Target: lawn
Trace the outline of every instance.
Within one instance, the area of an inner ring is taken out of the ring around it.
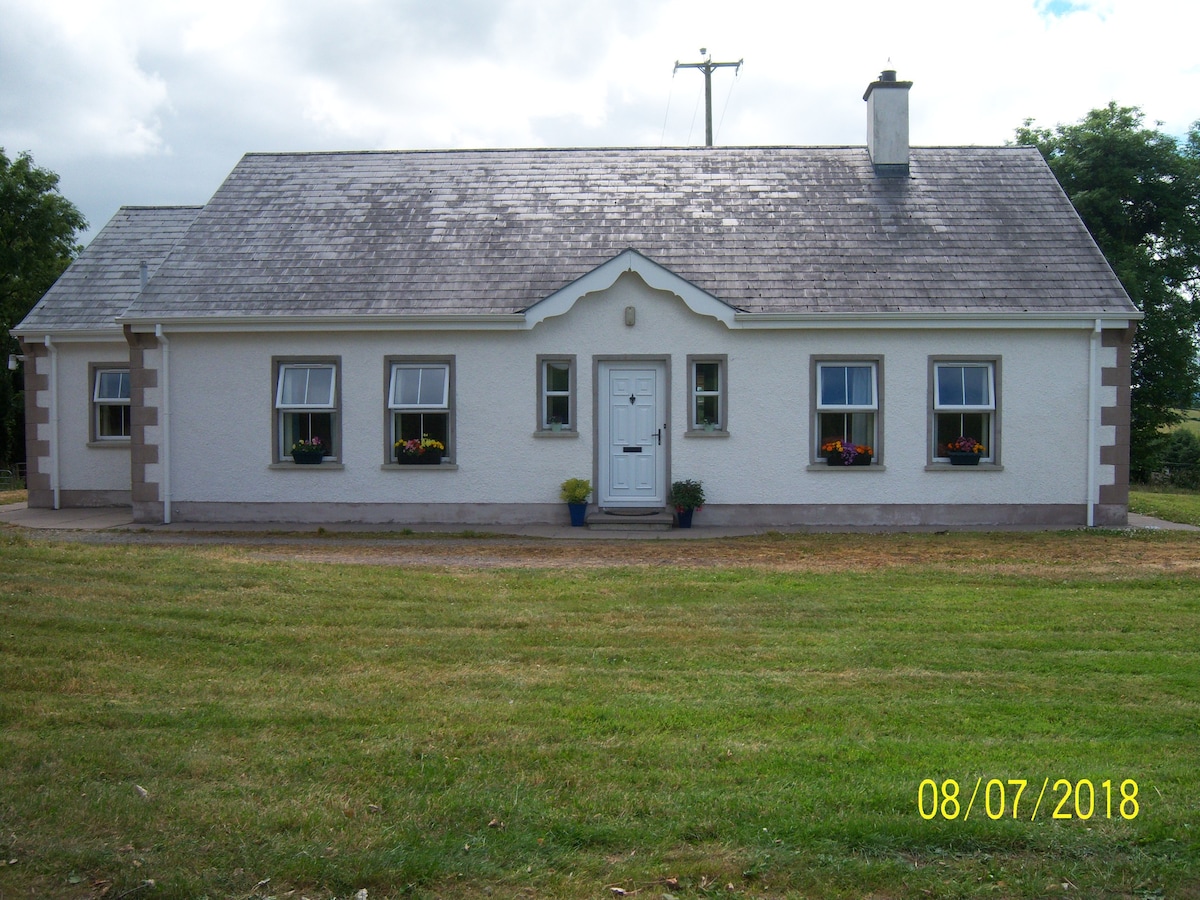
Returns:
[[[1179,410],[1183,418],[1180,426],[1200,435],[1200,410],[1194,409],[1187,410]]]
[[[221,898],[439,897],[884,898],[1200,897],[1200,542],[1194,534],[1077,532],[1068,534],[767,536],[740,541],[555,544],[410,539],[168,547],[130,543],[60,543],[7,530],[0,542],[0,897]],[[417,565],[412,560],[458,554],[474,565]]]
[[[1148,486],[1142,485],[1132,489],[1130,495],[1130,512],[1147,515],[1173,522],[1200,526],[1200,492],[1178,489],[1162,486]]]

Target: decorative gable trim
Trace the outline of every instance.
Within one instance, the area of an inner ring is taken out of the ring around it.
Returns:
[[[607,290],[626,272],[636,273],[651,289],[667,291],[676,295],[696,314],[715,318],[730,328],[734,327],[735,308],[720,300],[634,250],[627,249],[595,269],[526,309],[525,314],[527,327],[531,328],[547,319],[567,313],[579,299],[587,294]]]

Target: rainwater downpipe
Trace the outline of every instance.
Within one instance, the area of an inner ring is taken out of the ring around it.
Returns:
[[[53,498],[53,508],[58,511],[61,507],[60,474],[58,392],[58,370],[57,349],[47,334],[44,338],[44,344],[49,353],[49,408],[50,438],[50,475]]]
[[[163,501],[163,524],[172,524],[171,467],[170,423],[171,419],[170,398],[170,342],[166,337],[161,324],[156,324],[155,335],[161,346],[161,363],[162,375],[161,386],[160,461],[161,482]]]
[[[1098,481],[1099,473],[1098,446],[1100,373],[1099,368],[1099,351],[1102,332],[1102,321],[1097,319],[1091,332],[1089,344],[1088,434],[1087,495],[1087,526],[1090,528],[1095,526],[1095,510],[1099,500],[1099,488]]]

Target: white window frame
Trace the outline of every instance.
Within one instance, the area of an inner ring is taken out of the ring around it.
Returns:
[[[304,360],[275,361],[275,433],[276,460],[283,463],[291,458],[291,448],[288,444],[286,420],[287,415],[309,413],[330,415],[329,446],[325,457],[326,461],[336,461],[340,455],[340,417],[338,388],[340,360],[316,359]],[[285,400],[285,384],[291,372],[305,371],[309,373],[318,370],[328,370],[330,374],[328,393],[310,396],[314,387],[311,383],[310,376],[306,376],[303,399],[298,403],[295,399]]]
[[[454,359],[440,358],[433,359],[396,357],[386,360],[387,382],[387,402],[386,409],[388,421],[386,433],[389,437],[387,445],[387,461],[394,464],[397,460],[394,445],[399,438],[397,426],[397,417],[402,414],[442,414],[446,415],[445,446],[442,460],[444,464],[451,461],[456,452],[455,444],[453,399],[454,385]],[[417,402],[412,404],[402,404],[396,394],[399,383],[399,374],[404,371],[439,369],[443,374],[441,395],[435,399],[429,398],[422,402],[419,383]]]
[[[834,413],[855,414],[872,414],[870,433],[867,444],[872,447],[874,463],[881,460],[881,418],[880,383],[881,361],[878,357],[863,358],[837,357],[814,360],[813,379],[814,405],[813,430],[813,460],[820,460],[822,455],[820,448],[826,437],[822,432],[820,424],[822,414]],[[837,368],[865,368],[870,370],[870,399],[863,403],[827,403],[823,400],[825,371]]]
[[[131,408],[131,377],[129,367],[98,365],[93,369],[92,420],[93,439],[97,442],[130,442],[132,433]],[[120,407],[124,410],[122,414],[122,426],[128,425],[128,433],[120,434],[104,434],[102,430],[103,410],[110,407]],[[105,375],[118,375],[118,395],[110,397],[101,396],[101,384]],[[126,389],[123,395],[119,393],[122,386]]]
[[[277,383],[276,408],[297,410],[318,409],[335,409],[337,370],[333,363],[285,363],[279,365]],[[294,371],[312,372],[317,370],[329,370],[331,374],[328,395],[323,399],[314,399],[309,397],[310,384],[306,376],[305,399],[298,403],[289,403],[284,401],[284,387],[287,374]]]
[[[689,355],[687,360],[689,400],[688,421],[689,432],[696,434],[710,432],[718,432],[725,435],[728,431],[728,357],[723,355]],[[710,429],[698,420],[697,411],[698,399],[714,396],[717,400],[717,420]],[[713,390],[700,390],[698,386],[697,369],[698,365],[715,365],[717,369],[717,388]]]
[[[538,355],[537,360],[538,408],[537,415],[537,431],[541,433],[554,433],[556,430],[550,421],[550,398],[566,397],[568,406],[567,421],[559,424],[558,432],[567,433],[575,433],[577,429],[577,408],[576,397],[577,375],[576,357],[572,355]],[[550,381],[548,371],[551,365],[566,366],[568,374],[568,389],[564,391],[554,391],[549,388]]]
[[[996,453],[997,428],[996,371],[998,361],[978,358],[948,359],[932,360],[931,375],[932,412],[931,421],[931,459],[935,462],[949,463],[949,456],[939,455],[939,416],[947,414],[979,414],[987,416],[986,434],[969,435],[984,444],[985,450],[980,457],[981,462],[995,462],[998,457]],[[944,368],[966,369],[977,368],[987,370],[987,398],[984,403],[974,404],[962,403],[958,404],[942,402],[940,370]]]

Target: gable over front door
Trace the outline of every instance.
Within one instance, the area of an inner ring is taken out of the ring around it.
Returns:
[[[666,364],[660,360],[636,361],[601,361],[598,366],[597,391],[598,428],[596,453],[598,472],[597,502],[601,508],[657,508],[666,505],[667,437],[669,430],[666,415]]]

